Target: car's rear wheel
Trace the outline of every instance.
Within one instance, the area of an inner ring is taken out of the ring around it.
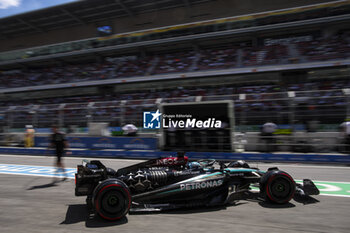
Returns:
[[[125,183],[119,180],[115,179],[111,179],[103,182],[99,184],[96,188],[94,192],[94,197],[93,199],[94,203],[94,207],[96,211],[102,218],[113,221],[113,220],[117,220],[125,216],[128,212],[130,208],[131,204],[131,199],[130,192],[128,188]]]
[[[287,203],[293,198],[295,192],[296,186],[294,181],[292,177],[287,173],[283,171],[277,170],[267,172],[261,179],[260,184],[260,192],[265,199],[266,200],[271,202],[274,203],[282,204]]]

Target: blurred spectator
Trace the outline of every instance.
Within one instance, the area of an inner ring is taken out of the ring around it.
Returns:
[[[341,137],[344,145],[344,150],[341,152],[349,153],[350,151],[350,121],[344,121],[340,126]]]
[[[269,121],[265,123],[264,123],[261,128],[261,138],[265,143],[265,150],[266,152],[270,152],[274,151],[274,149],[276,141],[274,135],[274,134],[277,129],[277,125],[274,123]]]
[[[131,124],[128,124],[124,126],[123,125],[122,129],[125,135],[128,136],[135,136],[137,135],[137,131],[138,129],[135,125]]]
[[[220,69],[233,68],[236,66],[237,54],[235,49],[233,48],[229,48],[227,49],[205,49],[200,51],[200,58],[198,62],[198,66],[197,69],[201,70],[216,69]]]
[[[25,142],[25,147],[30,148],[28,147],[33,147],[34,145],[34,137],[35,131],[32,125],[26,125]]]
[[[193,50],[188,52],[182,52],[167,54],[159,55],[158,58],[158,62],[154,69],[153,74],[169,73],[176,72],[184,72],[189,71],[189,69],[193,63],[194,58],[194,54]]]
[[[301,56],[300,62],[318,61],[344,59],[350,57],[350,41],[348,38],[348,32],[343,32],[328,38],[315,38],[310,41],[297,42],[294,46],[292,42],[254,47],[246,45],[221,48],[200,49],[196,53],[192,50],[154,55],[114,57],[107,58],[103,61],[85,64],[60,65],[43,68],[35,68],[24,70],[15,69],[17,70],[3,71],[0,75],[0,88],[8,88],[77,82],[95,80],[119,78],[179,72],[187,72],[197,70],[225,69],[239,67],[284,64],[290,62],[290,59],[297,54]],[[289,50],[297,50],[293,55]]]

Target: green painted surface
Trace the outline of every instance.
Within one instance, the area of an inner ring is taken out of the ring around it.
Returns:
[[[349,196],[350,198],[350,183],[342,182],[328,182],[314,181],[315,185],[317,186],[320,191],[320,194],[335,195],[340,195]]]
[[[322,195],[337,196],[343,196],[350,197],[350,182],[338,182],[320,181],[313,181],[314,183],[320,191],[321,196]],[[302,184],[302,180],[297,180],[295,181],[301,184]],[[259,190],[259,188],[253,187],[251,188],[254,190]]]

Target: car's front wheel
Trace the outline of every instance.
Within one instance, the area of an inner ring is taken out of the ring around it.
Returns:
[[[288,203],[293,197],[295,192],[296,186],[296,185],[292,177],[287,173],[283,171],[277,170],[272,170],[274,171],[269,171],[261,178],[260,185],[260,191],[261,195],[265,198],[265,200],[275,203],[280,204]]]

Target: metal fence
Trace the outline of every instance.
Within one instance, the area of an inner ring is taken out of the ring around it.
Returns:
[[[339,90],[297,91],[293,92],[255,93],[228,95],[192,96],[173,98],[144,99],[132,100],[118,100],[98,102],[70,103],[0,107],[0,125],[8,129],[19,129],[23,130],[26,125],[32,125],[36,128],[46,128],[54,124],[64,127],[74,126],[79,127],[87,127],[89,122],[107,122],[111,126],[122,126],[129,123],[136,124],[142,133],[143,117],[143,111],[154,111],[159,108],[159,104],[163,103],[232,100],[234,104],[235,133],[244,132],[233,140],[233,149],[237,151],[261,151],[265,152],[274,151],[317,152],[350,152],[350,147],[346,137],[338,132],[339,125],[350,116],[350,99],[348,89]],[[168,138],[183,141],[183,150],[191,150],[196,147],[206,151],[216,150],[223,151],[231,150],[231,146],[227,144],[226,139],[215,132],[209,133],[204,130],[189,132],[179,132],[184,133]],[[259,133],[261,125],[268,121],[276,123],[279,127],[277,134],[270,140]],[[3,142],[4,137],[15,137],[11,134],[4,134],[0,134]],[[157,133],[154,131],[146,130],[150,133]],[[169,144],[174,143],[169,140]]]
[[[307,128],[310,122],[317,122],[320,126],[325,127],[325,125],[338,125],[345,120],[347,116],[350,116],[350,99],[347,90],[339,90],[328,90],[262,93],[252,93],[228,95],[196,96],[191,96],[175,98],[142,99],[136,100],[118,100],[98,102],[70,103],[19,106],[0,107],[1,124],[10,128],[24,128],[26,124],[32,125],[36,128],[42,128],[49,127],[53,124],[57,124],[61,127],[67,127],[73,125],[79,127],[86,127],[89,122],[107,122],[111,126],[121,126],[128,123],[132,123],[142,128],[142,115],[144,111],[155,111],[160,103],[189,102],[201,101],[230,100],[234,100],[234,106],[235,126],[241,131],[258,130],[257,126],[261,125],[270,120],[278,125],[287,124],[291,126],[298,125],[303,125]]]

